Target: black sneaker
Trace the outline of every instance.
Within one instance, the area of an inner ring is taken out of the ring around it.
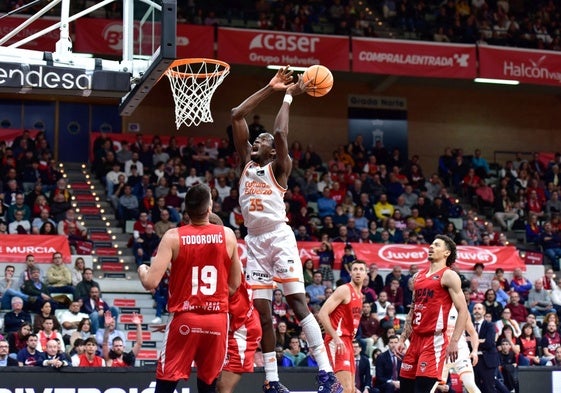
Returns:
[[[290,391],[283,385],[280,382],[276,381],[272,381],[270,382],[266,380],[263,386],[263,392],[266,393],[290,393]]]
[[[322,369],[317,376],[318,389],[318,393],[343,393],[343,388],[341,384],[337,379],[333,372],[326,372]]]

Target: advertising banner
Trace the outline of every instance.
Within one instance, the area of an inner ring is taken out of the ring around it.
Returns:
[[[20,47],[22,49],[27,49],[39,51],[55,51],[56,42],[59,40],[60,32],[59,28],[37,38],[30,42]],[[40,18],[28,26],[5,44],[6,46],[28,37],[58,22],[59,18],[54,19],[46,18]],[[11,16],[2,19],[2,23],[0,23],[0,36],[3,37],[7,35],[27,20],[29,16]]]
[[[516,80],[522,83],[552,85],[561,86],[561,56],[558,52],[489,46],[478,46],[479,64],[479,77],[486,78]]]
[[[406,75],[420,77],[461,78],[473,79],[476,75],[476,45],[470,45],[434,43],[430,42],[407,41],[388,39],[380,39],[352,37],[352,45],[353,71],[358,72],[394,75]]]
[[[123,22],[119,20],[83,18],[75,22],[76,37],[74,43],[74,51],[81,52],[108,55],[122,55]],[[194,57],[214,57],[214,27],[182,24],[177,24],[177,58]],[[134,53],[151,56],[160,45],[161,33],[159,24],[146,23],[142,26],[137,22],[135,26],[135,44]],[[138,40],[141,36],[145,38],[139,44]],[[139,33],[142,28],[142,35]]]
[[[364,260],[367,264],[376,263],[380,269],[391,269],[397,265],[401,266],[404,270],[408,270],[410,266],[414,264],[419,265],[428,264],[428,249],[429,245],[379,244],[350,243],[352,246],[357,259]],[[461,271],[471,271],[476,263],[483,263],[488,270],[493,270],[500,267],[507,271],[513,271],[516,267],[526,270],[525,263],[514,246],[500,247],[490,247],[457,246],[457,263]],[[316,264],[318,259],[315,250],[321,244],[318,242],[298,242],[301,261],[311,258]],[[339,243],[332,243],[335,256],[334,269],[339,270],[341,266],[341,259],[344,253],[344,247],[346,243]],[[247,251],[244,241],[239,241],[238,250],[244,266],[247,259]]]
[[[342,36],[318,35],[272,31],[227,28],[220,27],[218,31],[218,59],[231,63],[254,65],[287,65],[305,67],[316,64],[321,64],[332,70],[349,71],[349,38]]]
[[[24,262],[26,255],[33,254],[37,263],[52,263],[52,253],[59,252],[63,255],[63,260],[66,264],[71,262],[71,253],[67,237],[60,235],[14,235],[0,235],[0,261],[10,263]]]

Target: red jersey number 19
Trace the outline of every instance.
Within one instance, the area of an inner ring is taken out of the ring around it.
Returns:
[[[191,295],[196,295],[199,290],[203,295],[212,295],[216,292],[217,286],[217,271],[216,267],[211,265],[206,265],[208,266],[203,266],[199,274],[199,266],[193,266],[192,271],[192,288]]]

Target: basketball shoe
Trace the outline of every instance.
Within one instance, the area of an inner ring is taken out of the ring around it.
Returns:
[[[341,384],[337,379],[333,372],[328,372],[321,370],[317,376],[318,389],[318,393],[343,393],[343,388]]]
[[[290,393],[290,391],[283,385],[278,381],[274,381],[268,382],[270,381],[265,381],[263,388],[264,393]]]

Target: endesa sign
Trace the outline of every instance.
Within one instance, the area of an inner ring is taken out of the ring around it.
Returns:
[[[478,51],[480,64],[479,69],[479,76],[483,78],[489,78],[515,80],[525,83],[534,84],[541,84],[561,86],[561,54],[553,51],[545,51],[487,46],[479,46]]]
[[[0,260],[4,262],[16,263],[25,261],[26,255],[33,254],[36,262],[43,263],[52,263],[52,253],[59,252],[63,255],[63,260],[66,264],[71,262],[71,254],[69,244],[66,236],[56,235],[0,235]]]
[[[23,66],[19,63],[0,63],[0,87],[27,87],[43,89],[85,90],[92,90],[92,75],[81,69],[77,69],[57,67],[42,65],[35,65]]]
[[[352,43],[353,71],[359,72],[398,75],[404,75],[447,78],[466,78],[473,79],[476,75],[476,49],[475,45],[448,44],[412,41],[364,38],[358,38],[352,37]]]
[[[339,36],[317,35],[271,31],[228,28],[218,28],[218,58],[227,62],[240,64],[259,65],[286,65],[306,67],[316,64],[324,65],[332,70],[350,71],[348,55],[349,41],[347,37]]]
[[[428,264],[428,245],[379,244],[350,243],[357,258],[369,263],[376,263],[380,269],[392,269],[396,264],[407,270],[412,264],[421,265]],[[456,262],[461,270],[472,270],[475,263],[483,263],[486,267],[494,269],[500,267],[507,271],[511,271],[518,267],[526,271],[524,260],[519,256],[516,247],[490,247],[458,246]],[[302,261],[311,258],[317,264],[317,258],[314,249],[320,246],[320,242],[298,242],[298,247],[300,251],[300,257]],[[335,256],[334,269],[340,269],[345,243],[332,243]],[[244,241],[238,243],[238,250],[244,266],[247,259],[247,250]]]

